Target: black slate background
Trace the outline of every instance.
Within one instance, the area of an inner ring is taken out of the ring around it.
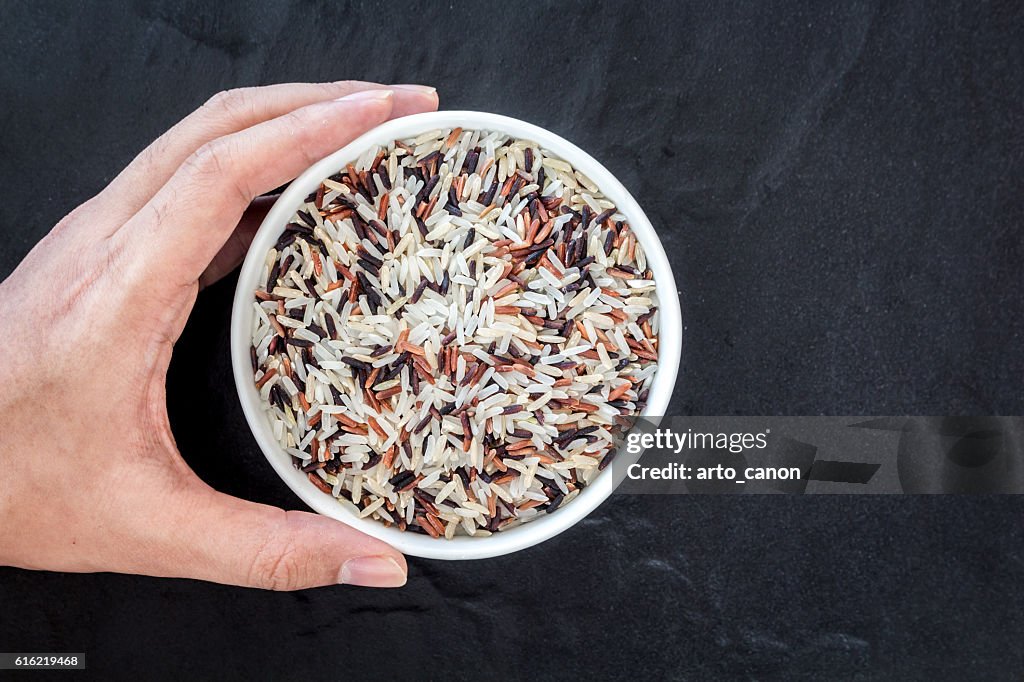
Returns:
[[[262,83],[355,77],[386,82],[427,82],[438,86],[444,108],[484,109],[521,117],[565,135],[600,159],[629,187],[656,225],[677,274],[685,317],[684,358],[672,411],[694,414],[1024,414],[1022,182],[1024,175],[1024,16],[1020,3],[627,3],[295,2],[11,3],[0,26],[0,228],[0,276],[7,274],[58,218],[102,187],[145,144],[220,88]],[[1024,669],[1024,502],[1019,498],[617,497],[558,539],[512,556],[465,564],[412,559],[409,587],[387,592],[338,587],[292,594],[263,593],[201,583],[111,575],[60,575],[0,569],[0,651],[87,651],[90,672],[106,679],[219,674],[226,679],[426,678],[859,679],[1019,679]],[[227,347],[231,280],[204,292],[176,352],[168,387],[172,422],[184,455],[206,481],[236,495],[295,508],[302,506],[266,466],[244,422],[231,381]]]

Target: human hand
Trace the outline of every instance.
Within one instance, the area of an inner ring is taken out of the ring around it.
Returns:
[[[433,88],[344,82],[325,84],[288,84],[220,93],[153,143],[98,195],[62,219],[0,286],[0,303],[5,355],[0,371],[0,565],[73,572],[108,571],[201,579],[231,584],[286,590],[341,583],[382,587],[402,586],[406,579],[405,557],[389,546],[327,517],[247,502],[213,491],[190,470],[176,448],[166,412],[165,381],[171,354],[201,287],[228,273],[241,261],[266,207],[252,200],[297,176],[306,167],[388,118],[437,109]]]

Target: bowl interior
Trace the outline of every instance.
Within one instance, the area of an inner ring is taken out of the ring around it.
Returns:
[[[324,179],[355,160],[369,147],[440,128],[456,127],[497,131],[536,142],[590,178],[629,220],[630,226],[642,245],[655,278],[660,313],[659,360],[643,415],[664,415],[675,384],[680,359],[682,326],[678,295],[673,275],[663,248],[652,225],[631,195],[601,164],[574,145],[551,132],[516,119],[482,112],[462,111],[442,111],[408,116],[382,124],[314,165],[291,183],[269,212],[253,240],[239,275],[232,311],[231,352],[234,378],[244,414],[262,451],[280,477],[311,508],[391,544],[404,553],[422,557],[444,559],[467,559],[492,557],[523,549],[548,539],[576,523],[612,493],[612,476],[600,475],[573,500],[553,513],[485,537],[456,536],[452,541],[401,531],[370,519],[359,519],[353,509],[318,490],[291,462],[275,440],[253,381],[249,356],[250,334],[253,313],[251,301],[266,256],[291,216]]]

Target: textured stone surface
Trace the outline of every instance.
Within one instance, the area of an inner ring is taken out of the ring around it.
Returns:
[[[109,181],[140,148],[218,89],[248,84],[347,77],[435,84],[446,108],[484,109],[524,118],[567,136],[605,163],[632,191],[660,231],[683,293],[684,355],[673,411],[697,414],[1019,414],[1024,412],[1024,302],[1022,298],[1024,23],[1018,3],[968,3],[956,9],[923,3],[765,6],[715,3],[389,3],[293,2],[131,4],[123,7],[30,2],[6,8],[0,48],[0,175],[6,199],[0,207],[0,276],[7,274],[54,222]],[[1024,593],[1024,500],[1017,498],[721,498],[615,498],[562,537],[513,556],[467,564],[412,560],[409,588],[387,592],[337,588],[293,594],[267,594],[199,583],[107,575],[55,575],[0,569],[0,650],[85,650],[91,668],[109,678],[135,671],[200,673],[215,664],[258,677],[390,676],[563,678],[570,675],[750,679],[1012,679],[1024,669],[1020,647]],[[173,426],[186,459],[213,486],[244,497],[294,508],[302,506],[267,467],[242,418],[231,381],[227,347],[231,280],[204,292],[176,353],[168,386]]]

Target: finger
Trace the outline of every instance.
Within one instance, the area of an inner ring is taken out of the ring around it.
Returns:
[[[131,257],[129,266],[148,284],[193,285],[223,246],[246,208],[255,197],[289,181],[310,165],[388,118],[392,109],[391,91],[369,91],[354,94],[338,100],[313,104],[245,130],[209,142],[188,158],[154,197],[113,236]]]
[[[215,139],[250,127],[283,115],[298,108],[318,102],[331,100],[361,91],[390,89],[394,92],[393,117],[437,109],[438,100],[434,88],[416,85],[386,85],[356,81],[341,81],[329,83],[293,83],[228,90],[217,93],[198,109],[167,131],[143,151],[93,200],[102,210],[105,234],[110,234],[135,213],[163,186],[181,164],[201,146]]]
[[[242,261],[255,234],[265,218],[268,211],[280,195],[257,197],[246,210],[230,237],[200,277],[199,285],[201,289],[214,283],[234,270]]]
[[[337,521],[317,514],[283,510],[234,498],[207,488],[192,500],[186,526],[173,530],[185,556],[175,573],[188,577],[228,584],[276,590],[293,590],[337,584],[345,584],[371,587],[401,587],[407,580],[407,566],[403,555],[382,541],[375,539]]]

